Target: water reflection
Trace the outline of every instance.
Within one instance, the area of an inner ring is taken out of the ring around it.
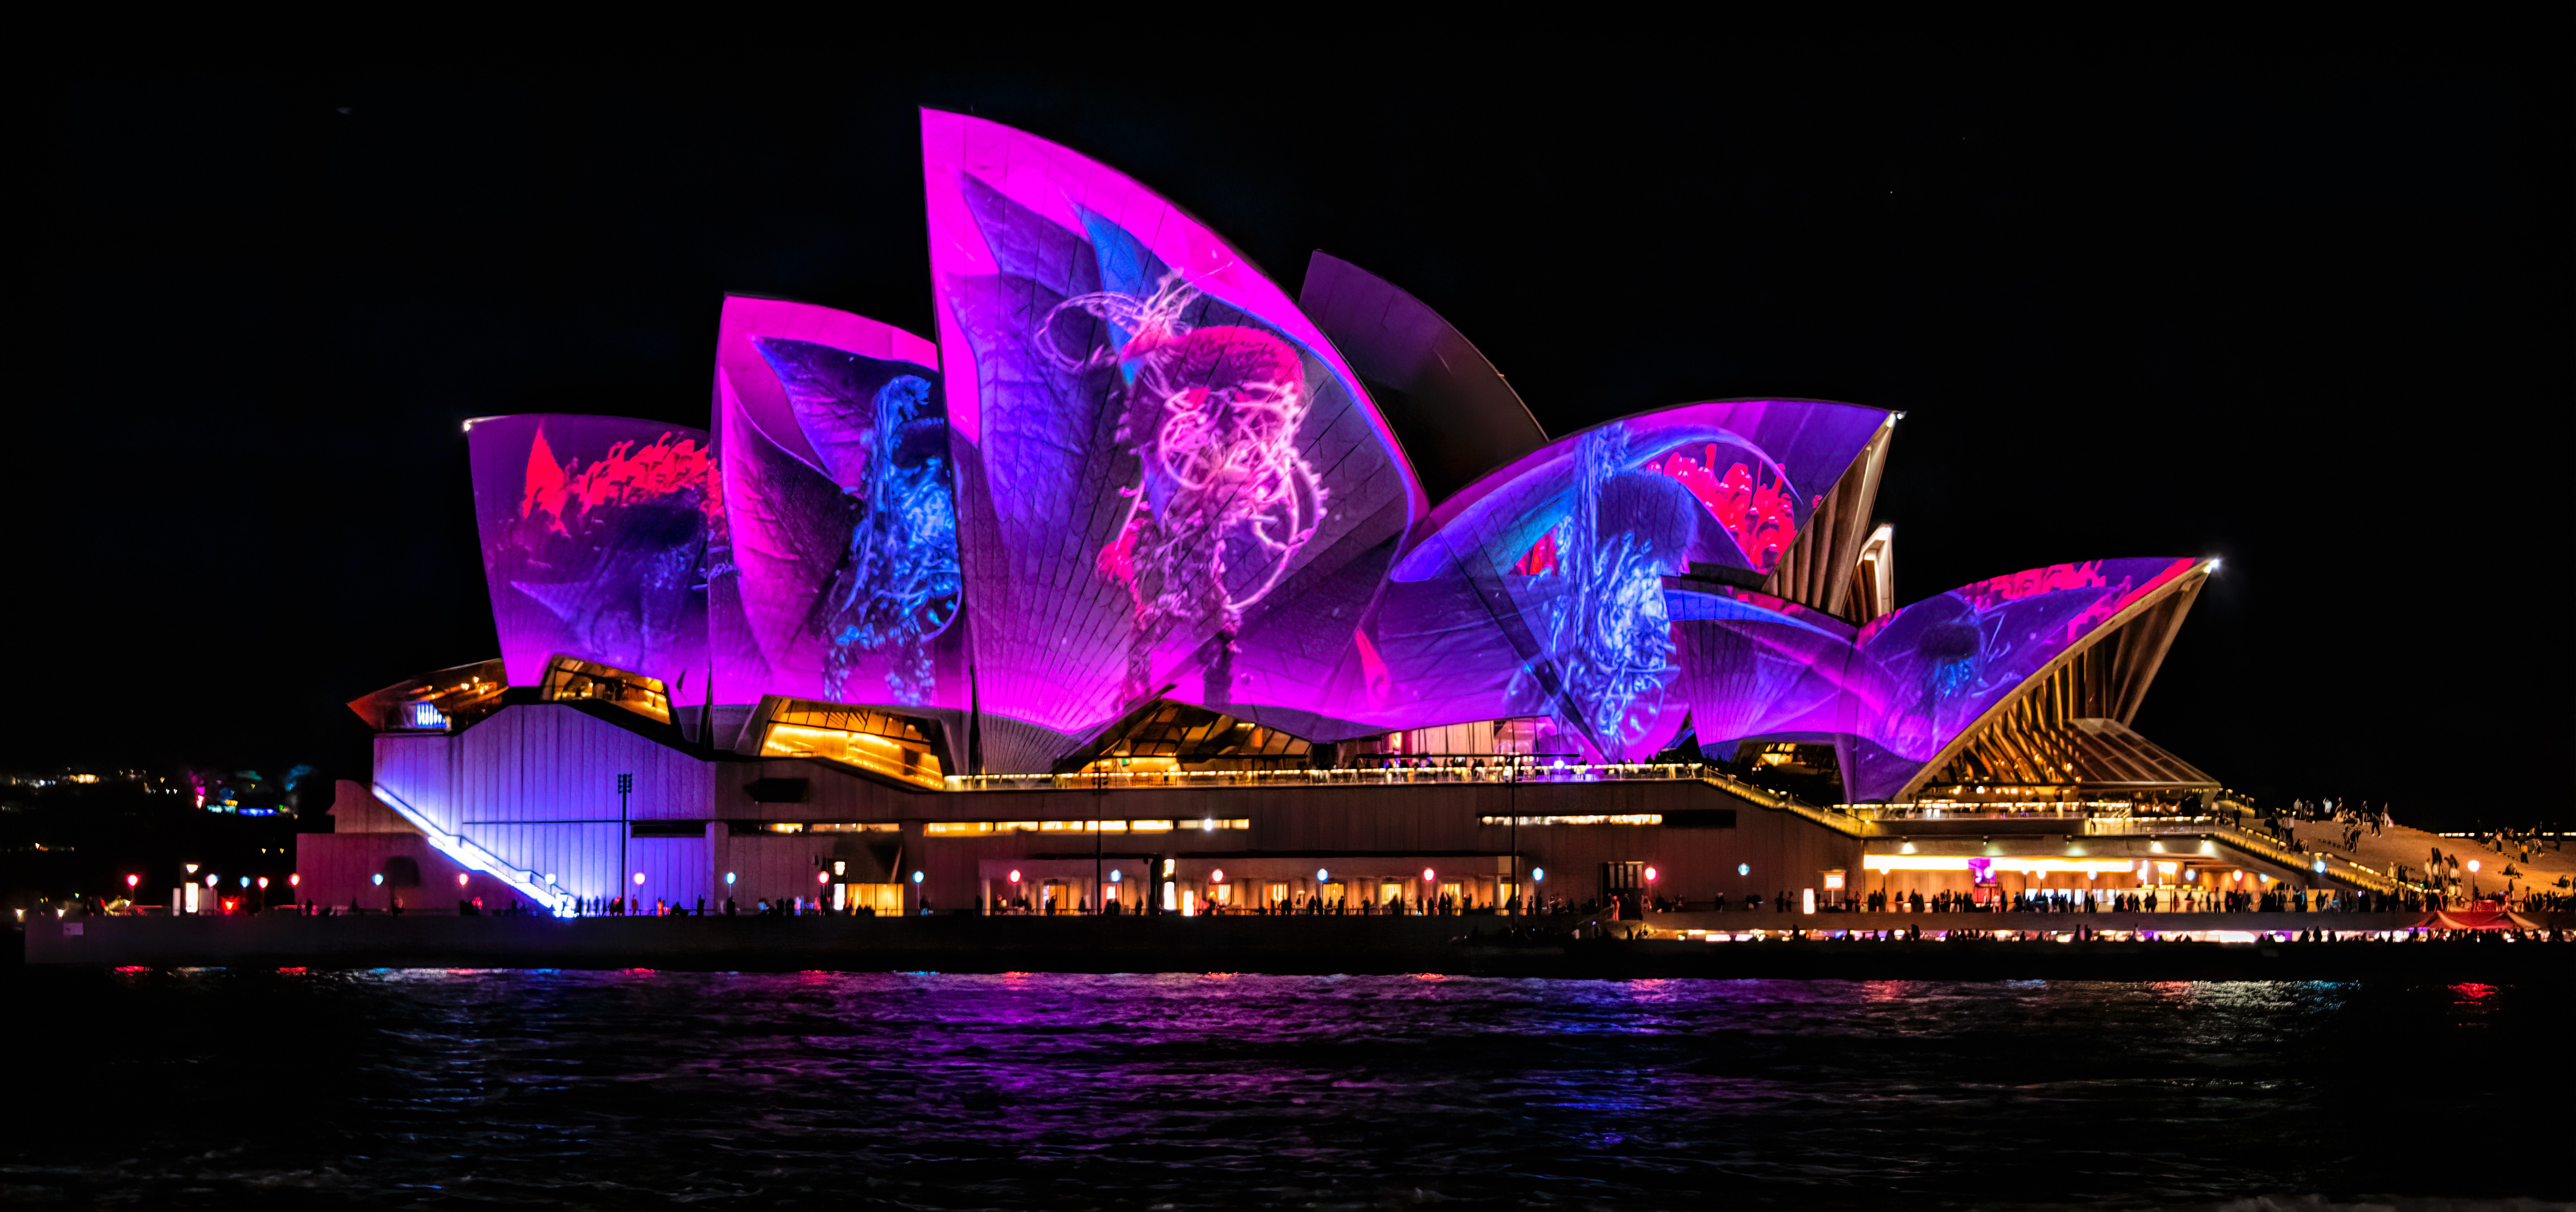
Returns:
[[[2540,992],[2491,987],[1719,981],[1610,982],[1190,973],[1143,976],[417,970],[293,975],[193,970],[23,977],[15,1005],[44,1007],[25,1089],[135,1094],[133,1115],[106,1122],[12,1109],[5,1141],[9,1202],[212,1204],[311,1198],[617,1207],[891,1202],[930,1207],[1371,1206],[1445,1200],[1488,1206],[1835,1206],[2215,1200],[2267,1192],[2553,1195],[2547,1151],[2498,1148],[2474,1170],[2375,1141],[2368,1109],[2425,1113],[2414,1095],[2392,1103],[2382,1060],[2402,1040],[2409,1071],[2444,1074],[2443,1094],[2508,1132],[2534,1084],[2493,1075],[2494,1029],[2541,1031]]]

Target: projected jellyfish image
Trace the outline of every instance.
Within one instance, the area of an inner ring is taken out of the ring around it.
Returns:
[[[1184,315],[1199,293],[1168,272],[1144,299],[1105,290],[1065,300],[1047,314],[1039,344],[1074,374],[1114,362],[1126,384],[1114,439],[1135,458],[1139,479],[1118,491],[1128,502],[1124,524],[1095,557],[1099,570],[1125,587],[1134,608],[1125,695],[1140,695],[1149,687],[1151,643],[1169,622],[1213,630],[1221,648],[1212,680],[1223,684],[1245,611],[1269,595],[1324,518],[1327,491],[1295,445],[1308,410],[1304,363],[1297,350],[1272,332],[1239,324],[1193,327]],[[1130,336],[1116,347],[1096,346],[1080,360],[1066,353],[1052,329],[1067,312],[1093,317]]]

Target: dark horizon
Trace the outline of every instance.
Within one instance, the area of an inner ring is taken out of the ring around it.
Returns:
[[[973,111],[1100,157],[1193,211],[1295,292],[1310,249],[1328,250],[1404,287],[1453,321],[1505,372],[1551,434],[1683,401],[1765,395],[1836,399],[1902,411],[1878,516],[1896,526],[1899,602],[2034,565],[2130,554],[2224,557],[2137,720],[2138,730],[2268,805],[2323,795],[2371,801],[2424,825],[2576,823],[2576,727],[2568,641],[2546,623],[2567,599],[2565,454],[2571,429],[2569,94],[2562,22],[2474,38],[2417,32],[2288,61],[2230,50],[2041,53],[2030,46],[1953,47],[1932,61],[1790,43],[1738,50],[1694,84],[1571,73],[1507,87],[1389,76],[1357,91],[1166,108],[1130,82],[924,67],[843,80],[667,87],[628,81],[289,75],[65,80],[44,102],[62,354],[44,359],[26,487],[41,520],[29,565],[63,590],[21,597],[32,676],[1,724],[0,764],[287,766],[362,775],[369,733],[344,702],[410,674],[498,654],[473,529],[462,420],[512,412],[600,412],[705,426],[717,303],[725,291],[803,299],[931,334],[915,105]],[[2432,617],[2414,604],[2489,583],[2507,593]]]

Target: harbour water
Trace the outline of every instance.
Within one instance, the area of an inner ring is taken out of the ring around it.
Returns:
[[[2212,1205],[2243,1197],[2565,1199],[2576,1189],[2565,1141],[2569,1092],[2563,1009],[2534,989],[2406,984],[1546,980],[1385,976],[896,974],[401,970],[15,970],[8,972],[12,1087],[0,1140],[0,1202],[21,1206],[1316,1208],[1822,1208]]]

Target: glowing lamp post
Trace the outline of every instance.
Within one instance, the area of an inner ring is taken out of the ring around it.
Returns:
[[[924,872],[917,869],[910,874],[910,881],[914,889],[916,913],[920,912],[923,908],[920,897],[921,886],[924,880]]]

